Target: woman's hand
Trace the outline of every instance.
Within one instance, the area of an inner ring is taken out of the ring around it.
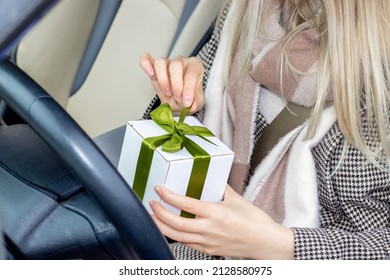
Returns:
[[[196,215],[196,219],[184,218],[170,212],[155,200],[150,203],[154,213],[152,217],[163,234],[172,239],[185,244],[192,248],[210,255],[225,256],[254,259],[292,259],[294,254],[294,238],[292,230],[284,227],[273,221],[269,216],[236,193],[231,187],[227,186],[223,201],[219,203],[210,203],[187,197],[174,194],[165,187],[156,187],[156,191],[162,200],[178,208]]]
[[[140,58],[140,66],[149,77],[155,91],[159,97],[162,103],[168,103],[171,107],[174,114],[179,115],[183,108],[190,107],[190,113],[194,113],[203,107],[204,103],[204,95],[202,83],[203,82],[204,68],[200,60],[194,57],[187,58],[179,57],[169,60],[166,58],[161,58],[154,60],[150,54],[144,53]]]

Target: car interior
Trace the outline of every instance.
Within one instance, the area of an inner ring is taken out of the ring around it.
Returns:
[[[139,57],[145,50],[156,57],[193,56],[211,34],[214,22],[224,0],[26,0],[20,1],[0,0],[1,11],[19,9],[19,16],[5,27],[0,24],[3,33],[10,26],[10,39],[0,37],[1,60],[0,65],[0,226],[3,234],[0,258],[7,259],[173,259],[166,239],[161,234],[142,205],[117,170],[118,147],[122,146],[122,138],[126,121],[139,119],[155,94],[148,79],[138,65]]]

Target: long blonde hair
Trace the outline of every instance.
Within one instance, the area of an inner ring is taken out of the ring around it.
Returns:
[[[261,22],[266,20],[272,10],[264,8],[264,2],[269,1],[274,3],[274,9],[283,9],[284,17],[284,27],[286,34],[282,39],[285,43],[283,59],[288,66],[287,50],[292,38],[298,33],[311,28],[316,28],[320,35],[319,42],[320,52],[318,64],[318,95],[309,124],[307,138],[311,138],[315,135],[326,99],[330,91],[333,97],[338,124],[346,141],[364,153],[367,158],[375,164],[383,167],[383,159],[386,158],[386,167],[389,171],[390,147],[390,120],[389,116],[390,82],[390,40],[387,34],[390,24],[390,1],[384,0],[366,1],[362,0],[232,0],[230,9],[234,11],[234,16],[228,16],[225,23],[226,27],[232,35],[228,49],[229,54],[228,69],[240,41],[245,41],[247,48],[244,52],[246,57],[241,68],[242,75],[249,70],[253,58],[251,51],[259,26],[266,26]],[[368,138],[374,135],[377,139],[375,147],[368,143]]]

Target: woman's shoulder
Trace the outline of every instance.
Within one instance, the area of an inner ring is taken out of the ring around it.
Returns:
[[[324,136],[318,143],[318,144],[313,147],[312,152],[317,164],[324,168],[329,167],[329,161],[335,156],[333,155],[342,151],[344,141],[342,133],[336,121],[329,130]]]
[[[381,182],[388,182],[390,173],[372,163],[371,163],[364,153],[352,145],[346,142],[339,126],[337,122],[336,122],[312,150],[313,157],[315,161],[316,168],[318,179],[328,181],[329,178],[340,183],[340,185],[345,186],[346,182],[355,181],[362,185],[367,184],[372,187],[381,185]]]

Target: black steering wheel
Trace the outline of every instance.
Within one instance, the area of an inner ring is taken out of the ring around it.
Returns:
[[[138,259],[174,259],[167,242],[156,226],[147,211],[117,170],[90,138],[56,101],[41,88],[37,83],[10,61],[4,59],[0,64],[0,97],[41,136],[44,141],[64,160],[72,171],[78,176],[85,188],[97,202],[116,228],[122,239],[127,251]]]

